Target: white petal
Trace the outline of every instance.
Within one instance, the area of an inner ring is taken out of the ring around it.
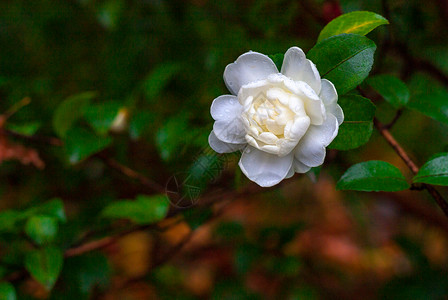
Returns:
[[[240,144],[246,143],[245,135],[246,133],[245,128],[240,116],[239,116],[231,120],[216,120],[213,126],[213,130],[217,138],[222,141],[227,143]]]
[[[344,114],[342,108],[336,103],[334,103],[326,107],[326,112],[335,116],[338,122],[338,125],[341,125],[343,122],[344,118]]]
[[[293,167],[295,172],[298,173],[305,173],[309,171],[312,168],[305,165],[296,159],[294,158],[292,167]]]
[[[282,157],[264,152],[250,146],[248,146],[243,153],[239,163],[239,165],[243,173],[251,180],[263,187],[268,187],[277,184],[287,176],[292,164],[293,158],[293,154]]]
[[[236,116],[241,115],[243,108],[238,101],[236,96],[232,95],[222,95],[213,100],[210,110],[212,116],[214,120],[225,120],[234,119]]]
[[[312,125],[306,134],[299,143],[295,149],[295,158],[307,166],[311,167],[315,167],[320,165],[324,162],[326,151],[325,147],[329,145],[336,136],[338,132],[338,125],[336,117],[328,113],[326,120],[322,125],[318,126]]]
[[[281,73],[290,78],[296,81],[303,81],[307,83],[312,87],[317,94],[319,94],[321,89],[321,80],[320,75],[315,65],[310,60],[306,59],[304,52],[300,48],[296,47],[291,47],[285,54],[283,63]]]
[[[321,90],[319,96],[322,100],[323,102],[326,106],[331,104],[337,102],[338,98],[338,95],[336,89],[332,83],[326,79],[322,79],[321,82],[322,85]]]
[[[297,82],[297,86],[299,87],[300,94],[303,100],[305,109],[307,114],[310,118],[311,124],[314,125],[321,125],[324,121],[325,112],[325,108],[322,102],[319,97],[315,92],[307,83],[301,82]]]
[[[211,131],[208,140],[210,147],[215,151],[219,153],[229,153],[237,151],[242,149],[247,145],[245,144],[236,144],[226,143],[222,141],[217,138],[213,131]]]
[[[291,166],[290,170],[288,172],[287,176],[284,178],[286,179],[290,178],[295,174],[294,167],[295,166]]]
[[[255,52],[248,52],[242,55],[233,63],[226,66],[224,73],[224,80],[227,87],[232,94],[237,95],[241,87],[246,84],[260,80],[266,79],[271,74],[278,73],[278,69],[272,60],[267,56],[263,54]]]

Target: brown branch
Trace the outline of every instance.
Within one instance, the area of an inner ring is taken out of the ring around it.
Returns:
[[[396,140],[385,126],[379,122],[375,117],[374,119],[374,124],[380,133],[384,138],[400,157],[405,163],[414,175],[418,173],[419,169],[406,152]],[[432,186],[427,184],[423,184],[423,186],[429,193],[439,206],[448,218],[448,204],[439,192]]]

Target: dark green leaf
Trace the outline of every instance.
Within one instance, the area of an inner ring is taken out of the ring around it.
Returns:
[[[51,242],[55,237],[57,233],[58,229],[58,224],[55,218],[46,216],[34,216],[27,220],[25,227],[25,231],[29,237],[35,241],[39,245],[45,244]]]
[[[339,190],[372,191],[386,191],[391,192],[404,190],[410,187],[405,178],[398,168],[386,162],[380,161],[369,161],[354,165],[347,170],[337,183],[336,188]]]
[[[6,210],[8,211],[1,212],[0,215],[0,233],[3,232],[12,232],[16,231],[16,223],[21,220],[23,219],[23,217],[22,213],[14,210]]]
[[[84,109],[97,94],[94,92],[86,92],[84,93],[78,94],[70,97],[66,99],[57,107],[55,112],[53,116],[53,126],[54,130],[59,137],[66,137],[67,133],[74,123],[82,116]]]
[[[448,153],[440,153],[428,161],[421,167],[419,171],[413,179],[413,182],[420,183],[424,183],[438,185],[448,186]]]
[[[133,139],[137,139],[147,132],[148,132],[153,129],[154,119],[154,114],[151,113],[147,111],[139,111],[134,113],[131,119],[129,129],[130,137]]]
[[[316,64],[321,76],[331,81],[335,86],[339,94],[342,95],[353,89],[363,81],[368,75],[373,64],[373,56],[376,49],[375,43],[366,37],[354,34],[341,34],[324,40],[317,44],[308,52],[307,56],[312,62]]]
[[[188,117],[184,114],[180,114],[169,119],[165,122],[163,126],[157,131],[156,136],[156,145],[159,151],[161,157],[165,160],[170,160],[176,157],[186,145],[188,141],[191,141],[191,130],[186,129],[191,127],[191,124],[189,124]]]
[[[84,117],[96,132],[100,135],[105,135],[111,127],[122,105],[118,102],[108,102],[104,103],[89,105],[84,107]]]
[[[177,73],[181,71],[182,67],[179,63],[173,62],[166,62],[156,67],[148,76],[145,80],[143,84],[143,88],[147,99],[151,100],[158,96],[160,93],[166,86],[169,82]]]
[[[49,290],[52,288],[56,281],[62,268],[63,262],[63,254],[61,250],[57,248],[53,247],[49,247],[38,250],[34,250],[28,253],[25,258],[25,266],[27,270],[33,277],[35,279],[43,285]]]
[[[364,11],[357,11],[344,14],[334,19],[324,27],[320,34],[318,38],[318,42],[330,37],[333,36],[345,33],[349,33],[363,35],[367,34],[380,25],[389,24],[389,22],[383,17],[379,15],[372,12]]]
[[[407,104],[409,100],[410,96],[410,92],[405,83],[399,79],[394,76],[390,75],[376,75],[378,76],[371,77],[367,79],[367,83],[377,92],[388,102],[394,107],[398,109]]]
[[[433,93],[423,93],[415,95],[411,98],[407,106],[412,109],[416,110],[425,115],[445,124],[448,124],[448,92],[443,89],[437,91]]]
[[[129,219],[139,224],[147,224],[154,223],[163,219],[167,214],[169,207],[169,199],[164,195],[149,196],[139,195],[135,201],[127,200],[115,202],[109,205],[103,210],[102,215],[108,218]]]
[[[71,163],[77,163],[102,150],[111,144],[112,140],[110,137],[100,137],[96,135],[92,132],[82,128],[74,127],[68,131],[67,137],[65,141],[65,149]]]
[[[33,210],[33,214],[41,214],[57,218],[59,221],[64,222],[66,221],[66,218],[64,210],[64,205],[61,199],[57,198],[54,198],[44,203],[37,207],[32,208],[31,210]]]
[[[373,130],[373,119],[375,112],[375,107],[369,99],[356,95],[347,95],[339,98],[338,103],[342,108],[344,112],[344,121],[339,128],[338,134],[334,141],[329,146],[329,148],[341,150],[347,150],[356,148],[368,142]]]
[[[8,282],[0,282],[0,299],[3,300],[13,300],[17,299],[16,294],[16,292],[14,286]]]

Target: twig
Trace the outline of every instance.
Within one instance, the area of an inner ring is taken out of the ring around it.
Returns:
[[[418,173],[419,169],[415,163],[414,163],[406,152],[387,129],[374,117],[374,124],[380,133],[405,163],[414,175]],[[427,184],[423,184],[423,186],[429,193],[431,195],[447,217],[448,217],[448,204],[439,192],[432,186]]]
[[[395,124],[401,116],[403,112],[403,109],[398,109],[393,119],[387,124],[383,125],[384,128],[388,130],[390,130]]]

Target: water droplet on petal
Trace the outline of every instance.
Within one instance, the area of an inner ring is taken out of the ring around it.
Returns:
[[[249,147],[246,148],[246,153],[250,153],[251,151]]]

